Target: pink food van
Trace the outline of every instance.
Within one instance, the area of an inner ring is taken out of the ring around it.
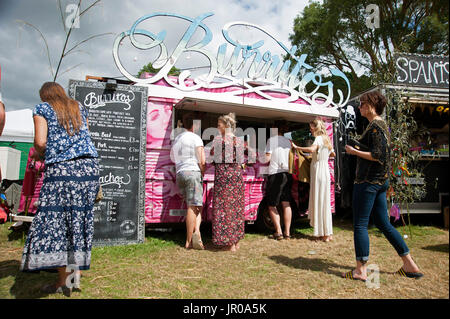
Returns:
[[[251,145],[258,150],[256,158],[248,159],[249,163],[244,170],[245,194],[245,221],[250,224],[256,223],[260,230],[271,229],[272,225],[264,198],[266,170],[268,165],[263,158],[265,144],[271,133],[270,128],[275,119],[286,119],[294,127],[307,126],[309,121],[318,115],[309,111],[310,107],[301,99],[294,101],[296,107],[306,109],[305,113],[293,114],[284,110],[259,107],[258,101],[276,105],[274,101],[265,101],[260,95],[253,93],[243,94],[239,99],[244,103],[227,102],[226,93],[235,90],[241,90],[240,86],[217,89],[200,89],[200,95],[193,97],[193,94],[176,97],[164,97],[164,91],[172,90],[164,79],[149,87],[147,111],[147,129],[145,179],[145,226],[157,226],[163,224],[185,223],[186,205],[182,198],[176,185],[175,165],[170,158],[170,151],[176,128],[179,127],[184,112],[193,111],[197,113],[202,126],[201,132],[195,132],[202,136],[208,161],[209,144],[216,134],[217,118],[221,115],[235,111],[237,122],[237,136],[241,137],[247,145]],[[42,183],[44,164],[31,160],[32,148],[29,155],[25,179],[29,185],[23,188],[19,211],[34,215],[36,208],[36,203]],[[203,221],[211,221],[213,212],[214,180],[214,165],[209,160],[203,181]],[[294,218],[307,214],[308,196],[309,186],[295,181],[292,190]],[[329,160],[331,179],[331,206],[334,213],[334,159]],[[333,120],[323,116],[329,136],[333,141]],[[282,98],[284,93],[274,91],[266,93],[273,97]],[[167,95],[173,95],[172,91]]]
[[[232,112],[236,114],[237,126],[236,136],[243,139],[251,149],[256,151],[256,158],[252,155],[244,172],[245,190],[245,220],[249,223],[256,223],[263,228],[272,228],[264,198],[265,180],[268,165],[265,161],[264,151],[268,138],[276,133],[271,130],[274,120],[286,119],[294,131],[307,128],[310,121],[319,116],[326,122],[327,132],[333,142],[334,121],[339,119],[341,108],[348,102],[350,95],[350,84],[344,73],[337,69],[330,69],[326,79],[323,72],[306,63],[307,54],[298,54],[296,45],[289,49],[266,29],[253,24],[240,21],[227,23],[221,30],[225,41],[212,52],[209,47],[213,42],[213,33],[204,21],[214,15],[210,11],[193,18],[178,14],[157,12],[141,17],[127,30],[118,34],[113,43],[113,58],[118,69],[127,80],[121,82],[147,87],[148,91],[145,175],[145,224],[149,226],[185,222],[186,206],[177,188],[175,166],[170,157],[172,142],[179,128],[183,114],[188,111],[195,111],[201,123],[199,134],[204,142],[207,159],[207,168],[204,178],[203,201],[203,221],[211,221],[213,212],[214,182],[214,167],[208,157],[211,142],[217,133],[217,120],[220,115]],[[292,189],[294,217],[307,213],[308,185],[295,181]],[[144,52],[146,61],[150,61],[156,74],[145,73],[137,77],[129,62],[131,52]],[[186,25],[186,31],[179,34],[179,41],[172,52],[173,43],[167,39],[169,34],[179,32],[178,28],[160,29],[165,27],[164,23],[144,24],[155,19],[175,19]],[[206,60],[206,66],[192,68],[191,62],[178,76],[169,76],[172,68],[189,60],[191,53]],[[334,163],[332,158],[329,162],[331,178],[331,206],[334,213]],[[342,91],[333,81],[338,81],[346,85],[346,90]],[[194,76],[194,70],[207,72]],[[118,79],[101,79],[105,81]]]
[[[149,93],[147,111],[146,177],[145,192],[145,221],[147,226],[165,223],[183,223],[186,210],[186,206],[177,188],[175,166],[170,157],[170,151],[176,128],[180,126],[183,113],[189,111],[196,111],[201,122],[201,132],[197,132],[203,139],[207,156],[207,168],[204,176],[203,205],[203,221],[211,221],[213,212],[214,182],[214,167],[212,163],[208,163],[209,145],[214,137],[214,129],[217,125],[217,118],[221,115],[234,111],[237,121],[237,136],[243,138],[245,143],[249,146],[252,142],[258,151],[255,162],[246,166],[244,171],[245,193],[245,221],[250,224],[256,223],[259,229],[271,229],[272,225],[264,198],[266,170],[268,165],[263,158],[266,142],[270,135],[270,128],[275,119],[285,119],[294,127],[307,127],[310,120],[317,116],[309,111],[310,107],[301,98],[293,102],[298,109],[304,108],[305,112],[296,114],[279,108],[259,107],[265,103],[276,105],[280,103],[263,99],[260,95],[253,93],[244,94],[239,97],[241,104],[227,101],[226,93],[235,90],[243,90],[239,86],[217,89],[210,89],[202,88],[197,92],[175,98],[164,97],[164,92],[172,90],[164,79],[148,87]],[[294,215],[299,216],[307,214],[308,186],[294,181],[292,192],[294,202]],[[331,176],[331,198],[332,209],[334,213],[334,160],[330,159],[329,163]],[[333,142],[333,124],[332,119],[323,117],[326,123],[328,133]],[[265,93],[275,98],[282,98],[285,93],[273,91]]]

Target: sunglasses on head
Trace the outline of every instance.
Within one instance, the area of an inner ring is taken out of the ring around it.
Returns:
[[[361,101],[360,99],[359,103],[358,108],[360,108],[365,104],[369,101],[363,100]]]

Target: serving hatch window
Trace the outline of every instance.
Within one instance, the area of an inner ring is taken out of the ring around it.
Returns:
[[[271,135],[271,130],[273,123],[276,119],[272,119],[242,116],[236,115],[237,122],[235,135],[244,141],[245,145],[257,150],[258,153],[263,154],[265,151],[266,144]],[[188,112],[193,112],[197,119],[201,121],[201,125],[200,132],[194,132],[200,134],[206,149],[218,133],[217,126],[218,119],[221,115],[229,113],[225,107],[222,113],[195,111],[179,109],[175,109],[174,116],[174,128],[182,128],[182,117]],[[300,145],[308,145],[308,141],[312,142],[309,130],[309,123],[288,122],[289,128],[289,132],[284,135],[288,138],[292,139]]]

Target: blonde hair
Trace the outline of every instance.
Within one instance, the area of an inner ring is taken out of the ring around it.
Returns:
[[[233,133],[234,133],[236,128],[236,124],[235,113],[228,113],[230,114],[223,115],[218,118],[218,120],[223,122],[227,128],[231,128]]]
[[[322,136],[324,141],[324,145],[330,150],[332,150],[333,147],[332,146],[331,141],[326,131],[325,124],[321,119],[315,119],[309,123],[314,127],[314,136]]]

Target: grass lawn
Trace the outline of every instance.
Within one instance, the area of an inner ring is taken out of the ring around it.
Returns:
[[[353,235],[351,222],[334,220],[334,240],[328,243],[312,241],[308,221],[304,218],[293,225],[293,238],[289,241],[276,241],[263,234],[248,231],[237,253],[219,251],[214,248],[211,242],[210,224],[205,224],[202,229],[206,251],[184,250],[184,228],[167,232],[147,231],[145,243],[139,245],[93,248],[91,269],[82,273],[81,291],[72,293],[72,298],[90,299],[95,298],[178,298],[193,299],[200,298],[289,299],[308,298],[317,299],[340,298],[351,299],[358,298],[371,299],[449,298],[449,234],[447,230],[434,226],[412,226],[412,234],[406,240],[414,259],[426,276],[419,280],[399,277],[391,274],[400,268],[402,262],[391,246],[378,230],[370,229],[371,256],[369,263],[379,268],[379,288],[369,288],[364,282],[341,279],[340,274],[354,267]],[[9,231],[10,222],[0,226],[0,298],[67,298],[62,295],[45,295],[40,292],[40,287],[55,280],[57,275],[50,273],[30,274],[20,272],[19,268],[25,235]],[[408,227],[397,227],[401,233],[410,235]]]

